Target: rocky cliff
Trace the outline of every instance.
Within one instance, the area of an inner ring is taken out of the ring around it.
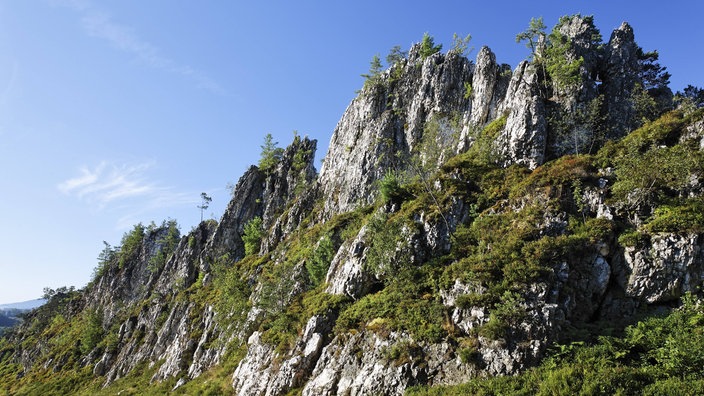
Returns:
[[[539,363],[554,341],[570,341],[571,330],[674,305],[685,292],[697,291],[703,280],[701,198],[703,115],[700,111],[651,107],[648,113],[641,112],[634,94],[649,95],[642,74],[642,55],[631,28],[623,23],[604,44],[590,17],[563,17],[530,60],[514,68],[499,64],[489,48],[481,47],[474,62],[455,50],[443,54],[418,44],[386,70],[370,77],[337,124],[319,175],[312,164],[317,142],[297,136],[269,169],[250,168],[237,182],[231,201],[219,222],[205,221],[182,237],[173,223],[134,228],[117,248],[107,247],[93,281],[82,291],[62,291],[0,344],[0,360],[8,392],[39,393],[44,383],[70,392],[124,390],[144,383],[172,392],[255,395],[402,394],[408,386],[457,384],[476,377],[514,374]],[[655,158],[661,172],[649,172]]]

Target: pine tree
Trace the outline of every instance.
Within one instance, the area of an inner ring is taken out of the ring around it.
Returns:
[[[267,133],[264,139],[264,143],[260,146],[262,150],[260,158],[258,165],[260,170],[265,173],[269,174],[280,160],[283,154],[283,149],[278,147],[278,142],[273,141],[272,133]]]
[[[424,59],[438,52],[442,49],[442,44],[435,45],[433,37],[426,32],[423,36],[421,43],[420,52],[419,52],[423,60]]]

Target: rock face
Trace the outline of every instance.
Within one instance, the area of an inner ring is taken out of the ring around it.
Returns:
[[[545,118],[545,105],[539,94],[540,79],[535,67],[524,60],[514,71],[507,93],[507,99],[503,104],[502,111],[508,113],[506,126],[499,137],[497,144],[499,152],[506,163],[515,163],[527,165],[531,170],[544,162],[547,134],[547,124]]]
[[[447,117],[452,114],[463,114],[469,110],[469,100],[464,97],[464,83],[472,82],[473,63],[463,57],[453,53],[445,55],[437,53],[424,59],[418,54],[418,45],[411,49],[408,59],[400,62],[381,76],[380,82],[365,88],[346,110],[333,134],[328,152],[322,165],[319,181],[323,195],[327,198],[324,211],[329,215],[350,211],[358,205],[371,203],[376,195],[375,182],[380,179],[390,170],[407,170],[409,166],[408,158],[414,154],[413,150],[421,143],[425,124],[434,117]],[[447,148],[454,149],[456,142],[451,142]]]
[[[506,64],[498,65],[494,53],[487,47],[482,47],[477,55],[475,71],[472,81],[472,97],[471,110],[469,114],[469,123],[463,127],[460,142],[460,151],[466,150],[476,136],[477,129],[489,122],[501,116],[502,104],[509,96],[507,92],[511,78],[511,71],[510,66]]]
[[[650,244],[642,248],[627,247],[625,251],[625,270],[619,280],[628,296],[651,303],[662,303],[675,300],[682,296],[685,292],[693,292],[701,285],[704,278],[704,263],[702,259],[702,242],[697,234],[679,235],[666,234],[653,236]]]
[[[255,395],[277,395],[284,394],[290,389],[302,386],[310,374],[319,358],[326,335],[330,330],[327,317],[313,316],[309,320],[301,337],[292,350],[283,356],[271,346],[261,341],[261,336],[260,332],[254,332],[248,339],[248,354],[238,366],[233,375],[233,386],[237,394],[242,396]]]
[[[633,125],[635,113],[632,103],[628,100],[638,79],[638,47],[634,39],[634,32],[630,25],[624,22],[620,27],[614,30],[608,43],[605,58],[605,71],[603,75],[603,90],[607,99],[608,119],[613,131],[612,137],[621,136]]]
[[[371,283],[371,276],[364,270],[365,238],[367,231],[366,227],[363,227],[355,239],[350,243],[345,242],[338,250],[330,265],[326,278],[326,282],[328,286],[326,291],[331,294],[346,295],[354,299],[356,299],[366,294]]]

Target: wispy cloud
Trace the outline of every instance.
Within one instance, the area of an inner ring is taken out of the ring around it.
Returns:
[[[102,206],[116,200],[134,197],[154,195],[164,191],[164,189],[146,181],[143,172],[153,166],[153,163],[145,163],[134,165],[110,165],[105,161],[91,169],[85,167],[80,169],[80,175],[67,179],[58,185],[58,189],[66,194],[76,196],[81,199],[96,203]]]
[[[225,90],[215,81],[204,73],[185,64],[181,64],[166,56],[162,55],[158,47],[143,39],[130,26],[113,21],[112,17],[107,13],[94,7],[88,0],[59,0],[51,3],[69,8],[79,13],[82,27],[90,36],[102,39],[108,42],[116,48],[132,55],[139,61],[152,68],[161,70],[187,78],[193,81],[198,88],[222,95],[226,94]]]
[[[188,205],[195,205],[198,201],[198,195],[190,192],[178,192],[175,188],[163,185],[149,180],[147,176],[148,171],[154,167],[155,162],[149,162],[134,164],[116,164],[105,161],[92,168],[85,167],[80,168],[77,175],[67,179],[57,185],[58,190],[67,195],[75,197],[99,209],[105,209],[108,205],[119,206],[123,210],[131,213],[125,217],[133,218],[153,210]]]

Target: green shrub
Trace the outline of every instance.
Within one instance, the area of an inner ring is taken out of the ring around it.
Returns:
[[[263,224],[262,218],[257,216],[252,219],[244,225],[244,231],[242,237],[244,243],[245,253],[246,256],[252,255],[258,253],[260,249],[261,241],[264,235]]]
[[[649,240],[648,235],[636,230],[630,230],[619,234],[618,241],[621,246],[628,247],[634,247],[642,245]]]
[[[623,157],[614,171],[617,179],[612,188],[614,198],[624,203],[631,208],[635,208],[642,204],[648,205],[659,202],[669,194],[671,190],[677,190],[689,185],[691,175],[699,169],[698,161],[685,147],[678,145],[673,147],[655,147],[643,153],[634,153]]]
[[[665,145],[674,145],[680,137],[684,126],[687,121],[682,112],[678,111],[671,111],[635,130],[619,141],[608,141],[599,151],[595,157],[595,164],[601,168],[611,167],[620,162],[623,156],[635,156],[639,153],[647,151],[653,147],[657,147]]]
[[[422,59],[425,59],[430,56],[436,53],[441,51],[443,44],[435,45],[433,37],[426,32],[423,36],[420,47],[419,53]]]
[[[318,242],[317,246],[313,252],[312,257],[306,261],[306,269],[310,280],[314,287],[318,285],[324,281],[328,271],[331,262],[335,254],[334,247],[330,234],[325,234]]]
[[[83,315],[81,327],[80,346],[82,354],[86,354],[93,350],[100,342],[104,333],[102,325],[103,320],[101,311],[95,310],[86,310]]]
[[[645,226],[646,230],[652,233],[668,232],[669,233],[700,233],[704,232],[704,202],[700,199],[689,199],[681,205],[664,205],[655,209],[652,217]]]
[[[461,340],[458,351],[458,355],[462,363],[467,364],[475,364],[479,362],[481,358],[481,354],[478,349],[479,345],[479,342],[477,338],[466,338]]]
[[[158,250],[156,254],[151,258],[147,269],[151,272],[157,272],[163,268],[169,256],[175,251],[180,239],[180,232],[176,220],[169,220],[168,222],[164,221],[158,231],[165,229],[167,234],[157,240]]]
[[[401,268],[395,273],[393,278],[389,279],[386,287],[379,292],[367,295],[347,306],[341,311],[335,326],[335,332],[339,334],[354,329],[364,329],[370,326],[383,324],[383,329],[395,331],[399,330],[408,331],[415,341],[437,342],[447,335],[443,321],[447,314],[446,309],[434,293],[436,285],[437,271],[431,264],[418,268]]]
[[[118,256],[118,249],[112,248],[109,243],[103,241],[104,248],[101,252],[98,257],[98,265],[94,268],[91,282],[97,281],[100,277],[104,275],[109,268],[114,265]],[[46,296],[43,298],[47,298],[50,296]]]
[[[278,147],[278,142],[273,141],[272,133],[267,133],[264,139],[264,143],[260,146],[261,150],[260,159],[258,163],[259,170],[267,174],[271,173],[282,158],[284,151],[283,149]]]
[[[516,293],[506,291],[503,295],[500,302],[490,312],[490,316],[489,321],[480,327],[479,334],[487,338],[494,340],[501,339],[506,337],[510,329],[514,327],[525,319],[527,315],[525,309],[521,306],[522,298]]]
[[[512,376],[474,379],[465,384],[445,387],[419,387],[408,389],[407,395],[568,395],[574,394],[663,395],[700,394],[704,379],[704,372],[701,368],[704,363],[704,307],[688,294],[683,297],[682,307],[664,316],[648,318],[626,329],[622,337],[600,337],[597,343],[590,345],[579,343],[556,347],[552,355],[535,368],[530,369],[516,376]]]
[[[388,170],[382,179],[378,182],[382,200],[386,203],[396,202],[397,203],[402,201],[409,195],[405,188],[402,187],[400,179],[396,172]]]
[[[381,74],[383,67],[381,63],[380,58],[378,54],[375,54],[370,62],[370,68],[367,74],[360,75],[365,78],[364,89],[368,89],[372,87],[376,86],[382,83]]]
[[[131,231],[124,234],[121,241],[121,246],[118,255],[118,265],[121,270],[127,263],[138,259],[141,250],[146,228],[139,222]]]
[[[481,164],[487,165],[497,163],[498,157],[494,145],[496,140],[505,127],[507,120],[507,115],[502,115],[488,124],[482,130],[475,130],[473,134],[474,142],[465,155],[469,157]]]
[[[464,89],[465,87],[464,98],[466,99],[470,99],[472,95],[473,89],[471,83],[472,82],[464,82]]]
[[[245,318],[250,305],[249,297],[252,291],[243,270],[241,266],[247,263],[248,258],[241,261],[235,265],[227,254],[218,258],[211,263],[211,267],[213,275],[215,291],[213,301],[214,307],[220,318],[220,325],[227,323],[229,321],[236,322]]]

